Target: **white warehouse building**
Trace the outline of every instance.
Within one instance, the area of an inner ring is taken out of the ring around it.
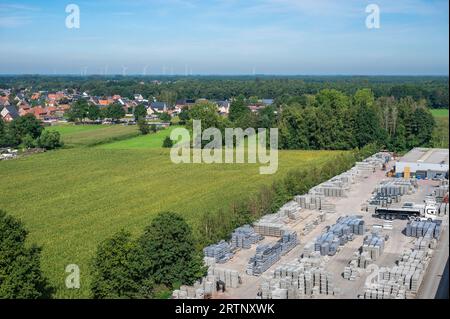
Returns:
[[[449,149],[423,148],[414,148],[398,160],[395,167],[396,174],[401,176],[406,175],[415,176],[418,178],[434,178],[438,176],[448,176],[449,164]]]

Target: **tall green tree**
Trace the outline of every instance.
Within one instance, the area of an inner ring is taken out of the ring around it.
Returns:
[[[82,100],[78,100],[72,104],[70,109],[67,113],[67,114],[69,121],[71,121],[75,122],[80,121],[82,122],[88,115],[89,111],[89,104],[87,100],[81,99]]]
[[[88,105],[86,110],[86,114],[85,114],[87,118],[93,121],[94,121],[100,118],[100,111],[98,107],[94,105],[90,104],[91,105]]]
[[[43,130],[43,126],[41,121],[37,119],[34,115],[30,114],[25,115],[17,118],[12,121],[9,125],[10,132],[15,140],[20,143],[25,136],[29,135],[34,139],[38,138],[41,134]]]
[[[161,212],[154,218],[149,226],[145,228],[144,232],[139,241],[142,256],[144,256],[142,263],[146,269],[146,273],[152,274],[152,277],[157,284],[162,284],[171,287],[177,283],[192,284],[197,280],[205,275],[205,270],[201,256],[195,249],[195,241],[191,229],[181,216],[172,212]]]
[[[40,263],[41,249],[35,245],[27,246],[26,241],[28,233],[20,221],[0,210],[0,299],[33,299],[50,298],[53,290],[42,272]]]
[[[104,241],[100,244],[98,248],[92,264],[92,274],[91,293],[93,298],[98,299],[137,298],[152,298],[153,282],[150,275],[143,272],[140,253],[139,255],[137,242],[133,240],[128,232],[120,231],[111,238]]]
[[[121,105],[117,103],[112,103],[114,104],[109,105],[105,112],[105,114],[107,118],[111,118],[112,120],[116,121],[124,117],[126,113],[122,106]]]
[[[136,120],[138,120],[147,116],[147,111],[146,107],[142,104],[140,104],[136,106],[134,110],[134,116]]]

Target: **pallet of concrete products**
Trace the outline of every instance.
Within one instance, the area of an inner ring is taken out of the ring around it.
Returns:
[[[445,197],[445,196],[449,191],[449,186],[447,185],[445,186],[440,186],[435,189],[434,193],[436,197],[441,197],[441,198]]]
[[[294,231],[286,231],[283,235],[281,239],[277,241],[281,244],[282,249],[281,254],[284,255],[295,247],[298,243],[298,237],[296,232]]]
[[[216,279],[212,276],[207,276],[200,281],[198,281],[192,286],[188,286],[182,285],[179,290],[174,290],[172,294],[172,299],[204,299],[206,295],[211,295],[215,289]]]
[[[273,264],[279,260],[282,252],[282,245],[278,242],[272,244],[265,244],[257,246],[255,256],[251,257],[247,266],[247,271],[246,269],[247,274],[256,276],[260,275],[273,265]]]
[[[323,202],[325,201],[325,199],[323,195],[314,195],[309,194],[305,195],[298,195],[294,197],[294,200],[301,208],[315,210],[320,210]]]
[[[203,250],[205,257],[211,257],[215,258],[216,262],[222,263],[225,262],[230,259],[233,254],[231,252],[231,246],[226,242],[222,240],[219,243],[208,246],[203,249]]]
[[[364,239],[362,248],[362,252],[367,252],[367,254],[370,258],[372,261],[376,261],[383,252],[384,251],[385,241],[383,236],[378,233],[372,232],[372,233],[367,235]],[[361,268],[366,268],[366,264],[365,266]]]
[[[211,267],[208,271],[208,275],[210,276],[214,276],[216,282],[220,280],[224,282],[226,286],[226,288],[238,288],[240,284],[240,278],[239,273],[238,271],[225,268],[215,267]]]
[[[243,226],[235,229],[233,233],[232,232],[231,245],[234,247],[239,247],[244,249],[248,249],[251,248],[251,245],[256,243],[260,241],[263,237],[259,234],[255,232],[253,228],[249,225],[245,225]]]
[[[271,299],[280,298],[280,294],[279,289],[283,289],[287,291],[287,295],[285,294],[281,296],[282,298],[293,299],[299,299],[310,298],[316,295],[337,295],[337,290],[335,287],[332,274],[324,270],[326,262],[319,254],[307,258],[303,258],[299,261],[282,264],[275,269],[272,276],[264,276],[261,285],[262,299]]]
[[[294,201],[290,201],[285,204],[278,210],[277,214],[281,217],[286,217],[293,220],[297,220],[300,218],[300,214],[301,206],[298,202],[293,200]]]
[[[315,251],[319,251],[323,256],[328,255],[332,256],[336,253],[339,246],[345,245],[348,241],[352,241],[355,235],[359,235],[363,234],[364,230],[364,222],[360,216],[346,216],[344,217],[340,217],[335,224],[329,227],[328,231],[316,238],[315,245]]]
[[[285,225],[282,220],[278,215],[274,214],[264,216],[259,220],[253,224],[254,230],[257,233],[263,236],[280,237],[284,234],[285,230]]]
[[[449,204],[447,203],[440,203],[438,206],[438,215],[440,216],[444,216],[449,214]]]
[[[433,221],[408,221],[406,228],[406,236],[411,237],[423,237],[439,239],[441,234],[442,220],[435,220]]]

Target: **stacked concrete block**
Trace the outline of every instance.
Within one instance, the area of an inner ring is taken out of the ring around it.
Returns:
[[[293,220],[297,220],[300,219],[301,213],[301,206],[297,201],[293,200],[288,202],[279,209],[277,213],[280,217],[286,217]]]
[[[234,247],[239,247],[244,249],[248,249],[252,246],[251,245],[256,243],[263,239],[262,238],[261,234],[256,233],[252,227],[248,225],[243,226],[235,229],[233,233],[232,234],[231,241],[231,245]]]
[[[205,257],[210,257],[215,258],[216,263],[223,263],[229,260],[233,255],[231,252],[231,245],[226,242],[222,240],[218,244],[214,244],[206,247],[203,250]]]
[[[421,284],[432,254],[431,250],[422,250],[410,249],[404,251],[398,261],[396,266],[390,267],[380,267],[377,281],[369,286],[365,286],[365,292],[363,297],[369,299],[402,299],[414,297],[418,290]]]
[[[363,234],[364,230],[364,223],[363,219],[359,216],[347,216],[343,217],[340,217],[335,224],[330,227],[327,232],[316,238],[315,245],[315,251],[319,251],[322,256],[327,255],[331,256],[335,254],[339,246],[343,246],[349,241],[353,240],[354,235],[358,235]]]
[[[373,232],[371,234],[367,235],[364,239],[362,249],[362,253],[367,252],[367,256],[373,261],[376,261],[380,256],[383,252],[385,244],[385,240],[383,236],[377,233]],[[360,268],[366,268],[367,266],[366,264],[365,266]]]
[[[264,277],[261,287],[261,295],[263,299],[272,299],[279,298],[281,293],[283,299],[297,299],[312,298],[319,295],[334,295],[337,291],[335,287],[332,274],[324,270],[323,267],[326,263],[325,257],[316,254],[313,256],[300,259],[300,261],[283,264],[276,268],[272,276]],[[282,291],[279,290],[286,290],[286,294]]]
[[[441,234],[442,220],[435,220],[433,221],[409,221],[407,224],[405,234],[406,232],[406,236],[419,238],[420,237],[425,237],[430,239],[434,238],[439,239]]]
[[[296,231],[288,231],[283,234],[283,237],[273,244],[264,244],[257,247],[255,256],[251,257],[247,266],[247,274],[256,276],[260,275],[270,268],[273,264],[279,260],[281,256],[285,254],[294,248],[298,243],[298,239]]]

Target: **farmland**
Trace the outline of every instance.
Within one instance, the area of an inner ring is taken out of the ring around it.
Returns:
[[[63,141],[66,147],[93,146],[109,142],[130,138],[138,135],[139,134],[136,126],[110,125],[107,126],[103,125],[59,125],[47,128],[47,130],[52,130],[60,132]]]
[[[449,148],[449,109],[433,109],[432,112],[436,122],[436,126],[434,130],[433,137],[433,143],[435,147],[444,148]]]
[[[199,213],[228,207],[233,201],[241,199],[257,191],[261,185],[269,183],[292,168],[306,168],[313,163],[324,164],[337,152],[327,151],[280,151],[279,170],[275,176],[258,174],[259,164],[207,164],[175,165],[170,161],[169,150],[158,147],[167,131],[107,144],[102,143],[112,138],[104,131],[134,134],[131,127],[118,126],[86,130],[77,128],[77,132],[59,128],[63,137],[73,147],[0,163],[0,179],[5,186],[0,194],[1,208],[24,221],[30,232],[30,243],[35,242],[43,247],[42,265],[45,273],[57,289],[55,297],[89,297],[89,263],[98,243],[121,229],[125,229],[135,234],[142,230],[159,211],[170,210],[181,213],[192,226],[197,227]],[[64,288],[65,268],[69,264],[78,264],[81,270],[81,290],[69,290]],[[96,147],[82,147],[95,145],[102,144]]]

